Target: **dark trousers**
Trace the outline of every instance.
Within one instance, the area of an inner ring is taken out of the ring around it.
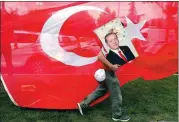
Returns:
[[[113,118],[115,116],[120,116],[122,113],[122,97],[120,88],[119,83],[119,81],[116,76],[114,72],[106,71],[105,70],[106,76],[106,80],[101,83],[100,84],[96,89],[95,91],[94,91],[85,98],[82,102],[83,103],[89,106],[92,102],[100,97],[102,97],[107,91],[108,90],[109,90],[110,96],[112,103],[112,114]]]

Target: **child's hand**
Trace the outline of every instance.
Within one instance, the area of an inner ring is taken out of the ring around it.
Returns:
[[[114,65],[113,65],[109,68],[113,71],[116,71],[119,67],[121,65],[116,64]]]

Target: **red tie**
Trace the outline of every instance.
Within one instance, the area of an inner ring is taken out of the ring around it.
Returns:
[[[128,61],[122,53],[120,50],[119,52],[118,52],[121,58],[126,62]]]

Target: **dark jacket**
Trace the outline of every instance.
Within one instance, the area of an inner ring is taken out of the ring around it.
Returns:
[[[112,51],[110,50],[107,56],[106,57],[107,60],[114,65],[115,64],[117,64],[122,65],[126,63],[122,58]],[[127,59],[129,61],[133,60],[135,57],[131,51],[128,46],[120,46],[120,48],[123,53]]]

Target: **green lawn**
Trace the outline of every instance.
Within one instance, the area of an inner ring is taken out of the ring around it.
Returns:
[[[171,76],[171,77],[164,79],[156,81],[148,82],[144,81],[141,79],[131,82],[122,87],[123,99],[123,103],[129,114],[131,118],[130,122],[142,122],[163,121],[161,120],[167,121],[178,122],[178,76]],[[101,103],[89,109],[88,114],[82,117],[77,110],[69,111],[48,110],[30,109],[25,109],[15,106],[10,100],[2,86],[0,89],[0,122],[113,122],[111,119],[111,107],[110,100],[108,99]]]

